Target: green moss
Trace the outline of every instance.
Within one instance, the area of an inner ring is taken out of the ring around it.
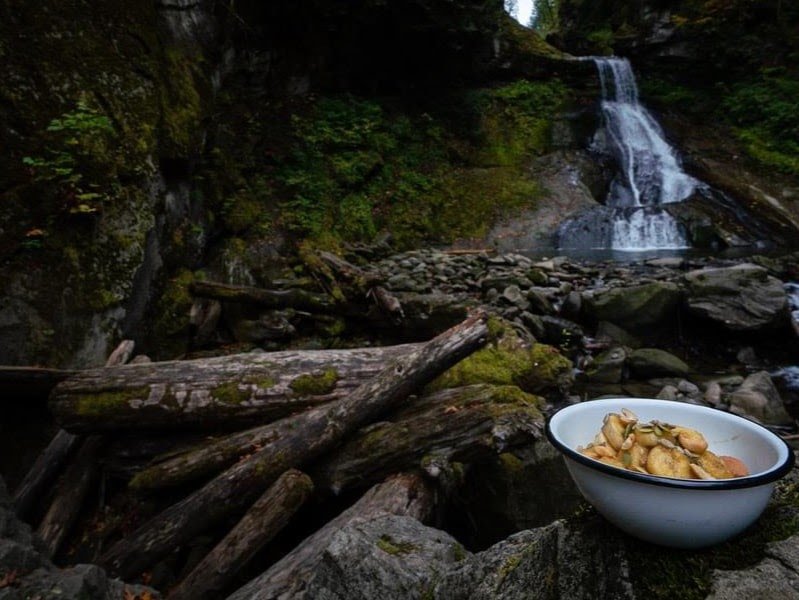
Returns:
[[[517,457],[511,453],[506,452],[499,455],[500,462],[504,470],[507,472],[515,475],[521,473],[524,469],[524,463]]]
[[[250,399],[251,395],[251,391],[247,388],[242,389],[239,383],[231,382],[214,387],[211,391],[211,395],[214,399],[230,405],[234,405],[239,404]]]
[[[292,380],[289,385],[293,392],[301,396],[310,395],[323,395],[331,393],[335,388],[340,377],[336,369],[330,368],[321,372],[301,375]]]
[[[387,553],[393,555],[398,555],[407,554],[415,551],[418,549],[415,545],[408,542],[402,542],[395,540],[390,535],[382,535],[379,539],[377,543],[378,548]]]
[[[148,398],[150,391],[149,387],[143,387],[128,390],[112,391],[103,392],[81,396],[74,397],[75,411],[78,415],[89,416],[101,416],[110,414],[119,408],[128,407],[132,400],[137,400],[142,401]]]
[[[199,67],[200,57],[191,56],[176,48],[167,48],[164,53],[164,79],[166,87],[165,92],[162,96],[162,117],[161,126],[164,149],[169,156],[188,156],[196,150],[201,140],[202,99],[199,82],[201,78]]]
[[[461,562],[467,558],[467,552],[463,545],[459,543],[454,543],[452,546],[452,551],[456,562]]]
[[[465,359],[440,376],[427,387],[430,391],[481,383],[488,383],[503,386],[517,386],[526,392],[536,392],[548,389],[563,387],[570,382],[572,366],[570,361],[559,353],[556,348],[542,344],[535,344],[531,349],[522,346],[518,337],[511,333],[506,333],[497,343],[483,348]],[[512,389],[501,393],[509,394],[512,400],[518,400]]]
[[[515,554],[508,557],[500,568],[498,572],[499,580],[500,583],[511,573],[518,567],[521,562],[522,558],[522,554]]]

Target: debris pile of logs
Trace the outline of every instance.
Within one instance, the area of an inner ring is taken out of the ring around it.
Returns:
[[[162,510],[129,531],[120,531],[94,559],[117,577],[137,579],[170,553],[204,535],[217,535],[216,545],[169,588],[168,599],[219,598],[228,591],[254,554],[261,552],[309,498],[328,499],[345,490],[366,491],[361,499],[278,561],[258,578],[259,597],[293,596],[334,530],[350,520],[383,512],[429,517],[453,463],[477,461],[540,437],[541,420],[529,406],[507,402],[498,407],[494,386],[478,385],[424,393],[426,384],[486,343],[489,334],[485,315],[479,312],[427,342],[378,348],[253,353],[194,360],[127,364],[133,348],[119,347],[106,367],[72,373],[52,390],[49,404],[61,428],[15,493],[16,508],[23,518],[43,514],[36,527],[52,556],[62,548],[101,470],[127,485],[127,495],[169,498]],[[51,507],[36,506],[60,474]],[[235,597],[248,598],[246,585]]]

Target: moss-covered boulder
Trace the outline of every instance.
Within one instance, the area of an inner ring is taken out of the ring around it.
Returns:
[[[609,383],[607,384],[619,383],[626,378],[626,363],[628,356],[628,350],[624,347],[620,346],[616,346],[602,352],[595,357],[586,372],[587,376],[592,383]]]
[[[481,383],[489,383],[499,385],[514,385],[529,393],[565,392],[574,382],[572,363],[554,347],[538,343],[528,346],[508,327],[500,329],[500,336],[487,346],[468,357],[447,371],[428,386],[432,390],[463,386]]]

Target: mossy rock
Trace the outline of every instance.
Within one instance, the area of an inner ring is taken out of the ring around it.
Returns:
[[[664,325],[674,322],[682,292],[676,284],[669,282],[654,282],[648,284],[615,288],[584,296],[586,314],[597,321],[608,321],[634,333],[644,333],[650,328]]]
[[[564,391],[572,385],[573,381],[572,363],[555,348],[544,344],[535,344],[531,347],[525,345],[519,336],[509,327],[495,329],[495,339],[486,347],[476,352],[448,370],[427,387],[431,391],[453,387],[484,383],[506,386],[517,386],[525,392],[534,393]]]
[[[644,379],[652,377],[670,376],[681,377],[686,377],[690,374],[691,369],[684,361],[670,353],[660,349],[652,348],[642,348],[633,351],[628,360],[631,373],[635,376]]]

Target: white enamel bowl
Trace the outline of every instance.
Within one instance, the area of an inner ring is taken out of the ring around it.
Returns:
[[[567,467],[581,493],[606,519],[631,535],[659,545],[683,548],[698,548],[720,543],[743,531],[757,519],[768,503],[776,482],[790,471],[794,463],[794,453],[783,440],[762,426],[732,414],[706,407],[671,401],[634,398],[611,398],[587,401],[562,408],[547,421],[546,432],[549,441],[564,455]],[[582,455],[576,449],[591,442],[600,429],[605,415],[611,412],[621,412],[622,407],[632,410],[642,423],[654,419],[695,429],[704,435],[712,452],[737,457],[748,466],[749,476],[725,480],[689,480],[652,476],[613,467]]]

